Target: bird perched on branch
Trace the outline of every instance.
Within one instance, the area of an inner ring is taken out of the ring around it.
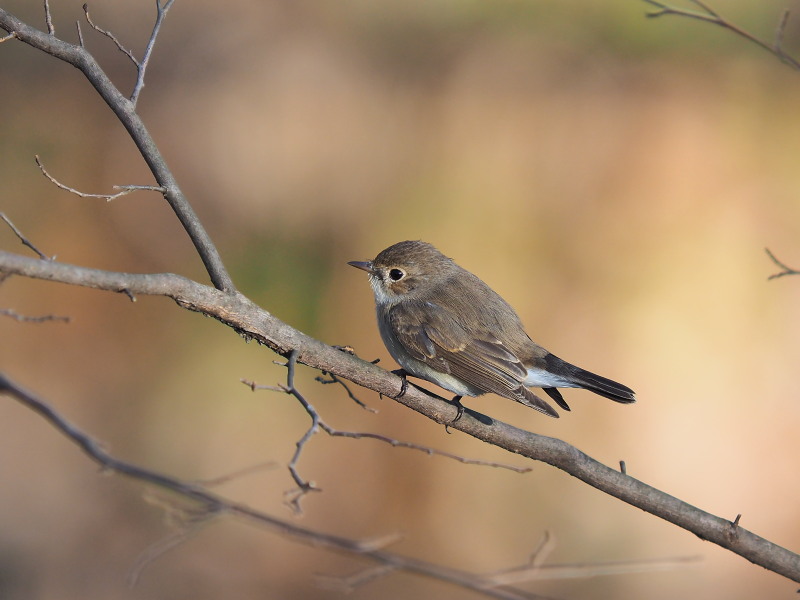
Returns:
[[[372,261],[354,261],[347,264],[368,272],[375,299],[379,330],[387,349],[407,374],[429,381],[456,394],[453,401],[460,405],[461,396],[476,396],[491,392],[510,399],[553,417],[559,416],[552,406],[531,391],[530,387],[539,387],[563,409],[571,410],[558,388],[583,388],[620,403],[635,402],[634,392],[626,386],[575,366],[557,357],[531,340],[513,308],[484,282],[427,243],[419,241],[403,241],[386,248]]]

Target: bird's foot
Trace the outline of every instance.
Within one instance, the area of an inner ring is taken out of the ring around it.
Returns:
[[[460,420],[463,415],[465,409],[461,401],[462,395],[457,395],[450,400],[450,403],[456,406],[457,410],[457,413],[454,419],[445,425],[445,429],[448,434],[452,432],[449,431],[449,426],[453,425]]]
[[[408,372],[401,368],[391,372],[401,378],[401,387],[399,392],[392,399],[399,399],[403,397],[407,391],[408,387],[408,379],[407,381]]]

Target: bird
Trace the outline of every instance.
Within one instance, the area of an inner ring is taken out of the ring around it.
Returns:
[[[462,413],[461,399],[491,393],[510,399],[549,416],[559,418],[558,412],[529,388],[541,388],[562,410],[571,410],[559,389],[581,388],[620,403],[633,403],[637,399],[631,388],[566,362],[533,341],[526,332],[521,320],[513,308],[488,285],[427,242],[410,240],[396,243],[380,252],[373,260],[347,262],[352,266],[367,272],[374,295],[379,331],[387,350],[402,368],[399,373],[404,377],[401,395],[406,389],[406,374],[428,381],[457,395],[451,400],[459,406],[458,420]]]

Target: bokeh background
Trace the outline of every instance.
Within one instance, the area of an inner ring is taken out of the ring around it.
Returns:
[[[471,399],[468,406],[521,427],[566,440],[608,465],[625,459],[630,474],[710,512],[733,520],[780,545],[800,549],[799,398],[800,279],[766,280],[775,270],[763,247],[800,267],[800,75],[719,28],[679,19],[647,20],[644,2],[468,0],[177,1],[157,42],[138,109],[243,292],[286,322],[328,343],[353,345],[361,356],[393,365],[378,337],[367,278],[345,265],[403,239],[429,240],[498,290],[518,309],[533,338],[557,355],[634,387],[641,401],[624,407],[578,390],[566,393],[574,411],[555,421],[495,396]],[[549,562],[580,564],[700,555],[702,562],[673,570],[524,584],[528,591],[564,598],[793,598],[797,585],[540,464],[525,476],[369,442],[315,437],[302,456],[298,469],[325,491],[305,498],[303,517],[293,517],[282,496],[292,485],[285,466],[310,419],[291,397],[246,389],[240,377],[272,385],[286,376],[270,352],[165,299],[125,296],[12,277],[0,287],[0,305],[30,315],[69,315],[71,323],[23,324],[0,318],[2,368],[124,459],[187,479],[215,478],[264,461],[274,466],[220,484],[215,491],[280,517],[354,539],[402,533],[392,551],[480,573],[523,563],[545,530],[557,540]],[[125,579],[144,551],[175,530],[163,507],[172,501],[123,478],[106,476],[38,416],[7,398],[0,402],[0,593],[3,599],[338,598],[341,594],[316,585],[315,575],[349,576],[367,563],[302,546],[252,525],[221,518],[151,564],[131,589]],[[111,202],[79,198],[54,188],[36,169],[34,154],[63,182],[87,192],[110,192],[113,185],[153,183],[125,132],[77,70],[13,40],[0,46],[0,208],[42,250],[65,262],[128,272],[175,272],[206,282],[202,266],[172,213],[156,193],[140,193]],[[298,384],[328,422],[338,428],[373,432],[481,459],[524,465],[528,462],[443,428],[368,390],[357,393],[377,414],[360,409],[337,387],[314,383],[315,371],[301,369]],[[140,56],[154,19],[153,2],[92,2],[92,17]],[[396,573],[356,589],[353,598],[479,597],[438,582]],[[717,7],[745,28],[769,40],[786,2],[728,1]],[[83,23],[87,46],[125,92],[135,77],[128,59]],[[57,34],[73,42],[82,1],[50,0]],[[7,0],[2,6],[43,29],[41,2]],[[790,20],[785,48],[800,49],[800,31]],[[3,225],[2,248],[28,253]]]

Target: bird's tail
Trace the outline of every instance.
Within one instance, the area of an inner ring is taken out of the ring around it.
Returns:
[[[627,386],[575,366],[549,353],[545,359],[548,371],[556,374],[564,378],[576,387],[582,388],[620,403],[632,403],[636,401],[634,391]]]

